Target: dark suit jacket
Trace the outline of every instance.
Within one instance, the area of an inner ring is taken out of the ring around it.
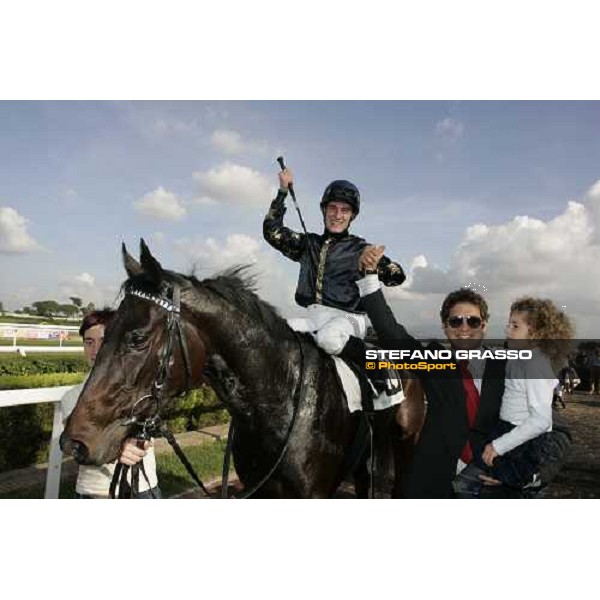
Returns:
[[[411,462],[406,471],[403,487],[407,498],[453,498],[452,481],[456,473],[457,462],[468,438],[473,448],[481,448],[489,438],[493,427],[498,423],[500,406],[503,393],[506,361],[488,360],[483,374],[480,404],[473,429],[469,429],[464,387],[458,370],[438,371],[434,372],[414,371],[422,380],[428,402],[425,422]],[[409,334],[402,325],[398,324],[381,291],[363,297],[363,305],[378,336],[381,347],[387,349],[424,349],[423,345]],[[432,349],[441,348],[440,344],[431,344],[426,347]]]

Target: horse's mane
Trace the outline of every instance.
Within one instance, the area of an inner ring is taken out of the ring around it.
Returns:
[[[200,289],[204,288],[226,300],[231,305],[254,319],[265,326],[273,335],[284,336],[289,336],[291,330],[285,319],[280,316],[276,308],[259,297],[256,292],[256,275],[251,270],[251,265],[236,265],[219,273],[212,278],[199,281],[193,274],[189,279],[195,287]]]
[[[220,298],[241,312],[249,316],[267,328],[272,335],[284,337],[290,336],[291,330],[285,319],[280,316],[276,308],[259,297],[256,292],[256,276],[251,270],[251,265],[235,265],[223,271],[210,278],[198,280],[193,273],[187,276],[172,271],[162,270],[162,281],[170,283],[176,282],[182,285],[191,284],[194,289],[199,292],[206,290],[213,295]],[[145,273],[131,277],[125,281],[121,288],[123,292],[135,289],[150,294],[160,294],[161,291],[152,277]]]

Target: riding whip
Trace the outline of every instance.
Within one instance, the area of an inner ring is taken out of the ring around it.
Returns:
[[[299,217],[303,230],[306,236],[308,236],[308,233],[300,210],[297,201],[294,189],[291,182],[288,187],[291,196],[295,207]],[[278,156],[277,160],[283,172],[286,168],[283,156]]]
[[[292,182],[288,186],[289,191],[291,196],[298,215],[305,235],[306,242],[306,246],[313,271],[314,275],[317,272],[316,267],[316,262],[310,247],[308,234],[300,209],[298,205],[296,197]],[[286,168],[283,156],[280,156],[276,159],[280,166],[283,172]]]

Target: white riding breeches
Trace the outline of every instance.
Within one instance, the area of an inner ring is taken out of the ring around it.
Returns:
[[[340,353],[351,335],[364,340],[367,327],[365,315],[346,312],[341,310],[317,304],[308,306],[306,316],[288,319],[288,323],[293,330],[313,333],[318,346],[330,354],[336,355]]]

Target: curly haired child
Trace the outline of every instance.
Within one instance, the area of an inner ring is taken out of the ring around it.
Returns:
[[[539,484],[539,472],[542,465],[558,459],[564,450],[564,436],[553,435],[552,426],[552,407],[553,391],[557,381],[555,374],[564,363],[568,349],[568,340],[572,338],[574,333],[570,319],[550,300],[524,296],[511,304],[509,321],[506,329],[508,347],[515,349],[529,349],[532,353],[531,360],[509,360],[506,369],[505,389],[501,404],[499,424],[490,442],[486,444],[481,455],[458,476],[459,482],[459,497],[477,497],[481,490],[481,476],[490,476],[497,481],[514,488],[521,488]]]

